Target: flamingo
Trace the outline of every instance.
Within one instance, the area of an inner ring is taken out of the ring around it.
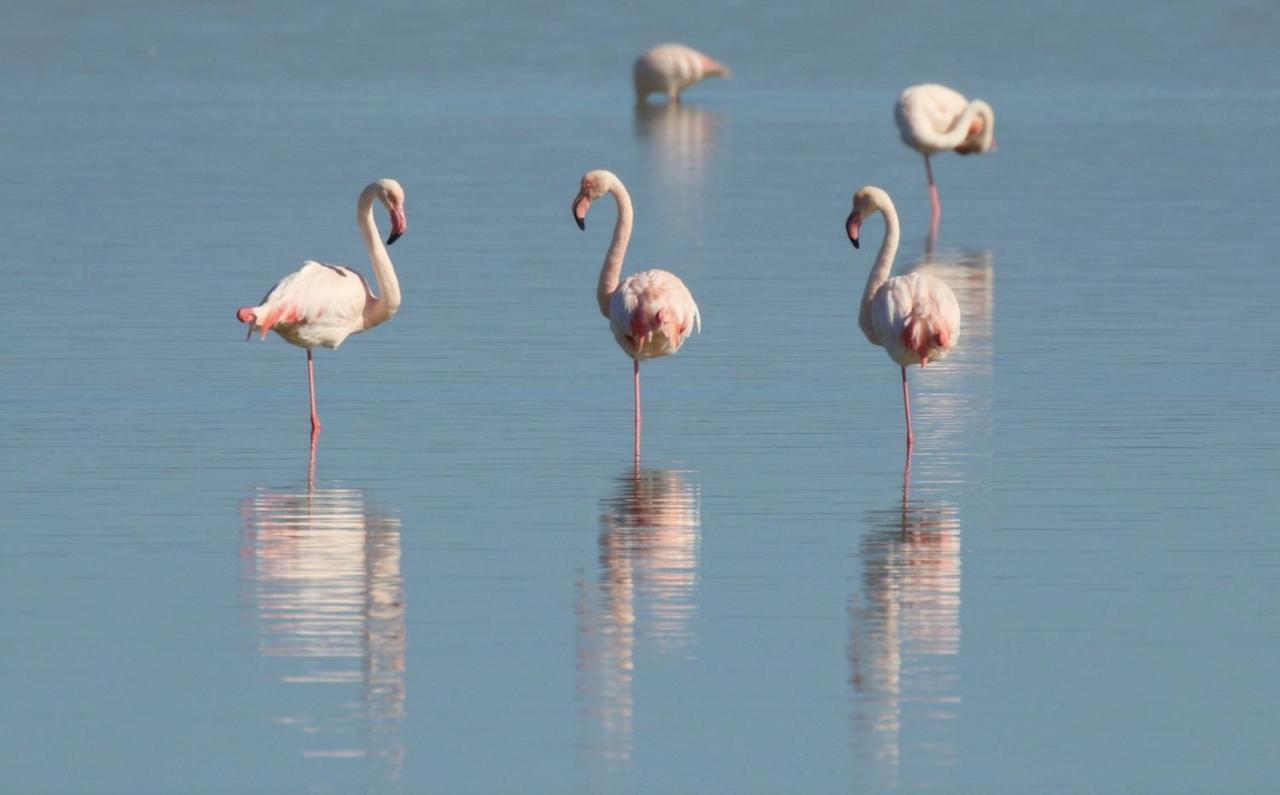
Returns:
[[[995,119],[993,109],[983,100],[969,100],[954,90],[938,84],[921,84],[904,89],[895,107],[895,118],[903,143],[923,154],[929,187],[932,210],[930,235],[935,238],[941,213],[941,205],[929,158],[942,151],[953,150],[963,155],[984,153],[996,149],[994,134]]]
[[[883,212],[885,221],[885,236],[866,284],[859,312],[859,326],[872,344],[884,347],[888,355],[900,366],[907,431],[907,448],[909,453],[914,445],[906,371],[906,366],[919,363],[922,367],[945,356],[959,340],[961,320],[957,299],[949,286],[938,278],[922,273],[913,273],[889,278],[900,237],[899,220],[893,202],[883,189],[866,185],[854,194],[852,211],[846,221],[846,231],[853,246],[858,249],[860,228],[866,219],[877,212]]]
[[[638,272],[620,281],[620,275],[633,224],[633,208],[629,194],[619,178],[608,170],[593,170],[583,175],[580,189],[571,206],[574,219],[580,229],[585,230],[585,219],[592,202],[610,193],[614,195],[618,210],[613,236],[599,276],[597,298],[600,311],[610,322],[610,328],[618,344],[633,361],[635,459],[639,460],[642,418],[641,409],[639,367],[642,360],[676,353],[696,328],[700,332],[700,313],[690,291],[678,277],[668,271],[655,269]]]
[[[386,248],[381,241],[373,211],[373,201],[380,201],[390,214],[391,231],[385,245],[392,245],[408,229],[404,208],[405,194],[399,183],[391,179],[380,179],[368,185],[360,194],[357,205],[357,222],[366,246],[380,294],[376,297],[359,273],[347,267],[306,260],[300,269],[280,280],[267,294],[259,305],[242,307],[235,313],[238,321],[251,325],[246,339],[259,330],[263,340],[272,329],[287,342],[306,349],[313,439],[322,428],[316,405],[312,350],[318,346],[336,349],[349,335],[371,329],[391,318],[397,311],[401,302],[400,286]]]
[[[633,77],[638,102],[643,102],[650,93],[664,93],[670,102],[679,102],[681,92],[708,77],[730,77],[731,73],[728,67],[703,53],[681,44],[670,43],[656,46],[638,58],[633,69]]]

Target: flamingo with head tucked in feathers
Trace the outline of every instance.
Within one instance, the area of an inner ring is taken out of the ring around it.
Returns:
[[[629,194],[619,178],[607,170],[592,170],[582,177],[580,189],[571,206],[573,217],[579,228],[585,230],[585,220],[591,204],[607,194],[613,194],[619,210],[611,242],[598,279],[597,298],[600,311],[610,322],[610,328],[618,344],[633,361],[635,458],[640,458],[641,412],[639,371],[640,361],[676,353],[695,330],[700,331],[700,313],[690,291],[678,277],[667,271],[657,269],[642,271],[621,280],[621,271],[633,224],[633,208]]]
[[[678,102],[683,91],[708,77],[730,78],[731,73],[728,67],[707,55],[685,45],[671,43],[655,46],[638,58],[633,67],[633,79],[638,102],[643,102],[649,94],[658,93],[665,95],[670,102]]]
[[[893,202],[884,190],[869,185],[857,191],[853,199],[853,209],[846,221],[846,230],[853,247],[859,248],[860,228],[866,219],[877,212],[883,213],[885,220],[885,236],[866,284],[859,312],[859,326],[872,344],[882,346],[901,369],[908,451],[914,446],[906,372],[906,366],[913,364],[924,366],[945,356],[956,344],[960,336],[961,318],[957,300],[951,288],[938,278],[921,273],[913,273],[889,278],[900,239],[899,221]]]
[[[264,339],[273,330],[287,342],[306,349],[313,437],[322,427],[316,406],[312,349],[319,346],[336,349],[349,335],[366,331],[390,319],[401,305],[401,291],[391,260],[378,232],[373,210],[374,200],[383,204],[390,214],[391,231],[385,245],[390,245],[406,232],[407,224],[404,207],[405,195],[400,183],[390,179],[381,179],[367,186],[360,194],[357,205],[357,221],[370,258],[379,293],[375,295],[361,276],[353,269],[307,260],[299,270],[283,278],[267,294],[259,305],[242,307],[236,313],[237,320],[250,325],[248,337],[258,330]]]
[[[931,236],[936,238],[941,206],[929,159],[931,155],[950,150],[962,154],[980,154],[996,149],[994,134],[994,110],[983,100],[970,101],[956,91],[938,84],[921,84],[904,89],[895,107],[895,119],[904,143],[920,152],[924,158],[932,208]]]

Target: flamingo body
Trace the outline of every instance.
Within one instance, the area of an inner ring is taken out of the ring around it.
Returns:
[[[585,220],[591,204],[608,194],[612,194],[617,202],[618,214],[611,243],[602,266],[597,286],[597,301],[600,311],[609,321],[611,330],[620,347],[633,361],[635,459],[640,460],[641,416],[639,365],[642,360],[674,354],[695,330],[700,331],[700,313],[690,291],[678,277],[664,270],[646,270],[621,280],[621,271],[631,233],[634,212],[629,194],[619,178],[607,170],[593,170],[583,176],[580,189],[571,206],[573,216],[580,229],[585,229]]]
[[[938,84],[922,84],[905,89],[895,107],[895,120],[904,143],[925,155],[951,150],[965,154],[988,152],[994,141],[994,114],[986,103],[981,100],[971,101],[955,90]]]
[[[264,340],[272,330],[289,343],[306,349],[311,409],[312,442],[321,425],[316,407],[314,369],[312,351],[315,347],[337,348],[349,335],[370,329],[388,320],[397,312],[401,302],[400,286],[386,247],[396,241],[407,229],[404,207],[404,191],[396,180],[382,179],[369,184],[361,193],[357,203],[357,220],[381,295],[375,296],[363,278],[352,269],[308,260],[298,270],[279,281],[256,306],[240,307],[236,313],[237,320],[249,326],[248,338],[257,330]],[[374,201],[380,202],[390,211],[391,233],[384,246],[379,236],[373,210]]]
[[[904,89],[895,107],[895,118],[903,143],[923,154],[931,201],[930,240],[935,240],[941,213],[941,204],[929,157],[948,150],[964,155],[985,153],[996,148],[994,133],[994,110],[983,100],[969,100],[951,88],[937,84],[921,84]]]
[[[667,271],[654,269],[636,273],[623,281],[610,297],[609,310],[610,328],[620,347],[633,359],[644,360],[676,353],[695,330],[700,331],[700,314],[690,291],[678,277]]]
[[[294,345],[309,349],[317,347],[336,348],[350,335],[364,330],[364,307],[373,296],[362,276],[350,268],[330,265],[314,261],[306,261],[299,270],[287,276],[271,289],[258,306],[241,308],[237,314],[238,319],[251,325],[250,332],[259,331],[264,339],[273,329],[281,338]]]
[[[860,307],[859,326],[871,343],[885,348],[887,354],[900,366],[907,431],[908,451],[914,444],[906,371],[907,365],[918,364],[924,366],[945,356],[959,341],[961,322],[959,305],[953,292],[945,282],[928,274],[914,273],[889,278],[900,238],[899,221],[893,202],[884,190],[867,185],[855,193],[852,210],[846,222],[848,235],[855,248],[860,246],[860,229],[866,218],[878,212],[883,213],[885,221],[885,236],[867,281]]]
[[[919,364],[923,366],[944,357],[958,341],[960,330],[960,312],[954,293],[946,283],[935,277],[920,272],[890,278],[876,291],[871,304],[871,322],[878,342],[892,359],[901,366]]]
[[[708,77],[729,77],[731,73],[728,67],[707,55],[685,45],[670,43],[654,47],[638,58],[633,68],[633,78],[637,98],[642,100],[652,93],[663,94],[673,101],[678,101],[680,94],[685,90]]]

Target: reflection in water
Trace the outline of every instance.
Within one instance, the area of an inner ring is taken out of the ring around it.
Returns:
[[[579,585],[577,668],[584,715],[594,727],[585,745],[593,769],[606,775],[631,768],[633,741],[633,681],[638,643],[666,655],[689,656],[695,639],[691,623],[696,606],[700,537],[699,492],[678,470],[637,469],[618,478],[616,492],[603,502],[599,542],[600,582]]]
[[[305,687],[295,694],[296,713],[274,715],[275,722],[295,727],[301,734],[302,754],[308,758],[365,760],[370,775],[385,784],[400,781],[405,754],[401,732],[405,714],[405,600],[400,565],[400,521],[370,508],[359,490],[344,488],[308,488],[293,491],[259,490],[241,503],[245,526],[242,538],[246,595],[255,606],[259,624],[259,653],[287,661],[280,681]]]
[[[960,704],[956,659],[960,648],[961,555],[959,518],[954,505],[909,500],[910,457],[905,468],[901,506],[871,514],[860,552],[863,570],[862,589],[849,598],[851,683],[854,699],[853,719],[856,745],[865,769],[884,786],[896,786],[904,750],[915,755],[914,766],[931,768],[953,764],[956,756],[955,722]],[[904,744],[904,725],[910,732]]]
[[[635,107],[635,131],[638,138],[650,144],[656,172],[664,192],[663,212],[670,215],[667,221],[688,220],[700,221],[706,211],[703,188],[722,121],[719,114],[682,103],[640,104]]]

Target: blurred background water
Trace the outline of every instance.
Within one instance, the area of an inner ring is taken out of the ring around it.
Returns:
[[[1272,143],[1280,132],[1280,8],[1271,3],[790,4],[538,4],[51,2],[1,9],[0,261],[10,332],[0,357],[1,788],[16,792],[789,792],[1264,791],[1276,775],[1280,455],[1274,269],[1280,189]],[[247,345],[233,314],[308,257],[369,269],[352,219],[358,190],[381,175],[405,185],[410,232],[392,248],[406,302],[392,323],[316,356],[323,435],[309,460],[304,353],[276,338]],[[603,166],[627,182],[638,212],[627,268],[669,267],[693,289],[706,324],[677,357],[645,366],[645,460],[631,467],[630,369],[592,301],[613,207],[582,234],[567,213],[583,171]],[[854,189],[877,183],[894,195],[905,228],[898,269],[926,269],[954,286],[965,316],[962,343],[947,360],[911,374],[918,450],[905,473],[898,371],[856,328],[857,302],[881,232],[873,220],[857,253],[842,234]],[[905,85],[939,80],[995,106],[999,152],[935,160],[944,209],[938,246],[925,253],[928,202],[921,160],[897,140],[891,105]],[[628,69],[640,50],[667,39],[688,42],[731,65],[735,77],[690,89],[684,107],[633,108]]]

